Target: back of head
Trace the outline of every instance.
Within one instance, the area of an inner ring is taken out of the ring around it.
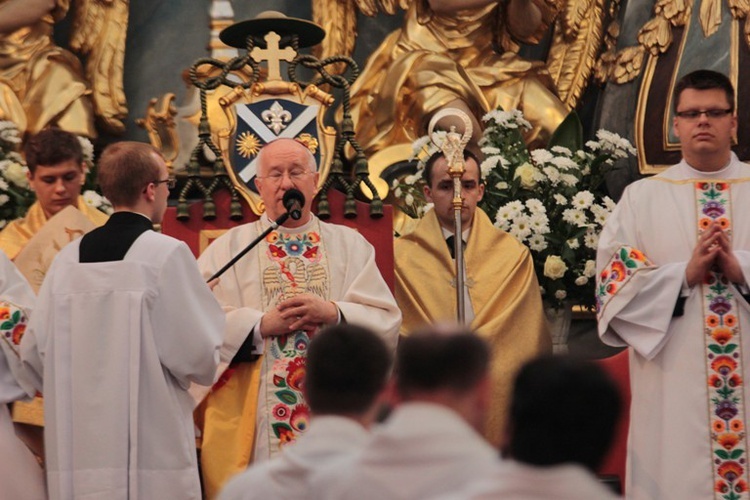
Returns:
[[[702,69],[704,70],[697,70],[687,74],[681,78],[675,86],[673,98],[673,110],[677,112],[680,97],[683,91],[687,89],[703,90],[718,89],[724,91],[731,110],[733,111],[735,107],[735,97],[733,85],[728,77],[721,73],[715,71]]]
[[[490,357],[489,347],[484,340],[468,330],[458,328],[438,327],[415,332],[400,340],[397,352],[396,367],[396,387],[400,397],[405,400],[409,400],[421,394],[444,391],[452,391],[459,395],[475,387],[479,382],[485,379],[488,373]]]
[[[123,141],[108,145],[102,153],[98,164],[97,179],[103,193],[115,207],[124,207],[131,206],[137,202],[145,186],[159,179],[160,171],[157,159],[161,154],[151,145],[145,143],[129,141]]]
[[[28,168],[33,175],[38,165],[47,166],[53,166],[71,160],[80,165],[83,160],[83,154],[82,147],[77,137],[72,133],[56,128],[49,128],[41,131],[27,140],[24,146],[24,154]]]
[[[617,386],[601,368],[593,363],[557,356],[547,356],[535,359],[526,364],[517,375],[513,389],[509,423],[509,453],[516,460],[538,466],[547,466],[565,463],[578,463],[593,471],[597,469],[611,445],[622,403]]]
[[[324,329],[313,337],[308,348],[305,381],[305,389],[307,400],[313,413],[320,415],[326,414],[343,415],[357,415],[369,411],[385,385],[391,366],[391,356],[384,342],[370,330],[350,324],[341,324]]]

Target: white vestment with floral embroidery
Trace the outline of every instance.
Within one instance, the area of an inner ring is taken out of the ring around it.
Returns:
[[[393,297],[379,271],[374,258],[374,248],[357,232],[344,226],[325,223],[312,216],[309,222],[298,228],[280,228],[223,274],[213,291],[228,315],[219,373],[223,373],[264,313],[280,301],[297,293],[312,293],[335,303],[344,321],[368,327],[383,337],[389,347],[395,349],[401,315]],[[251,455],[254,461],[266,460],[278,451],[278,429],[289,433],[291,440],[304,429],[295,423],[295,408],[303,418],[301,394],[286,394],[289,384],[294,385],[290,364],[304,368],[304,351],[307,340],[307,334],[297,332],[283,337],[285,344],[279,349],[278,339],[266,339],[260,372],[260,389],[258,393],[253,444],[253,450],[237,450],[241,456],[230,467],[237,469],[219,471],[227,477],[216,481],[221,484],[232,474],[246,467]],[[259,221],[233,228],[210,245],[199,258],[199,266],[205,275],[213,274],[257,237],[270,223],[264,214]],[[270,353],[283,358],[284,352],[297,346],[299,354],[271,362]],[[270,371],[285,362],[287,378],[281,375],[275,379]],[[285,410],[273,396],[283,390],[289,402]],[[249,387],[215,387],[213,393],[230,390],[251,391]],[[210,456],[212,444],[203,439],[203,456]],[[246,436],[235,436],[234,440],[244,445]],[[204,478],[209,474],[210,464],[204,463]],[[286,386],[270,387],[275,380]],[[215,425],[207,419],[204,427]],[[204,434],[210,434],[210,430],[204,428]]]
[[[25,383],[26,379],[18,350],[19,339],[18,335],[21,331],[3,328],[0,332],[0,396],[0,471],[0,499],[39,500],[46,498],[44,472],[31,452],[16,435],[7,405],[11,402],[28,398],[34,395],[35,391],[30,384]],[[23,310],[26,314],[30,314],[35,301],[35,296],[30,286],[4,253],[0,252],[0,321],[5,322],[7,315],[15,310]]]
[[[627,187],[619,203],[607,221],[600,237],[597,259],[598,280],[597,287],[599,335],[609,345],[631,347],[630,370],[632,398],[626,495],[634,499],[706,498],[723,498],[715,489],[711,435],[713,410],[709,398],[703,288],[699,285],[689,289],[684,284],[686,267],[698,239],[698,218],[696,206],[696,181],[717,182],[726,179],[730,184],[732,247],[745,276],[745,284],[750,283],[750,165],[741,163],[733,153],[730,164],[716,173],[704,173],[691,168],[684,160],[658,176],[636,182]],[[740,338],[750,336],[750,307],[736,285],[728,284],[737,302],[737,317],[732,319]],[[745,341],[738,359],[744,369],[742,377],[746,379],[750,365],[750,344]],[[681,293],[686,298],[683,316],[672,316]],[[613,255],[626,255],[618,269],[613,268]],[[750,401],[748,387],[740,382],[746,403]],[[747,488],[745,481],[738,481],[739,489]],[[619,253],[624,246],[628,248],[628,255]],[[744,462],[747,467],[747,450],[743,450]]]

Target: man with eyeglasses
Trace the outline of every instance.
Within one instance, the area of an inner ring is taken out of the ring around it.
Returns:
[[[152,230],[161,221],[167,206],[170,180],[164,159],[151,145],[134,142],[122,142],[109,145],[100,156],[98,181],[116,210],[106,224],[61,249],[44,280],[29,327],[21,342],[21,359],[36,376],[35,387],[44,393],[46,420],[45,445],[47,479],[50,498],[201,498],[192,412],[195,403],[187,391],[190,383],[211,384],[217,367],[225,315],[201,276],[193,255],[185,243]]]
[[[750,400],[745,381],[750,374],[750,346],[741,334],[750,322],[748,278],[750,268],[750,165],[740,162],[731,149],[737,129],[734,88],[727,77],[714,71],[700,70],[685,75],[675,86],[673,128],[681,143],[683,161],[660,174],[628,186],[600,235],[597,259],[597,298],[599,335],[606,344],[630,347],[632,398],[626,495],[630,498],[746,498],[750,484],[746,426]]]
[[[321,222],[310,210],[318,188],[318,175],[314,156],[306,146],[294,139],[278,139],[265,145],[259,153],[256,186],[266,208],[260,220],[231,229],[211,244],[198,259],[203,275],[210,276],[241,251],[286,210],[283,204],[284,194],[293,187],[303,193],[305,201],[299,220],[289,219],[226,272],[213,291],[227,313],[227,325],[222,352],[221,378],[205,399],[197,418],[202,424],[201,464],[207,496],[212,499],[232,475],[245,469],[250,461],[259,462],[276,455],[285,444],[295,441],[307,428],[310,413],[300,386],[305,371],[307,343],[322,326],[345,322],[359,325],[377,332],[391,349],[395,347],[401,314],[375,263],[373,247],[357,232],[347,227]]]

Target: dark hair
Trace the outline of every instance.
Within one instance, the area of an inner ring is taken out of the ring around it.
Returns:
[[[162,157],[161,153],[154,147],[145,143],[129,141],[124,141],[111,144],[105,148],[101,155],[98,165],[97,179],[103,193],[115,207],[129,206],[137,201],[144,188],[151,182],[157,181],[160,174],[159,164],[153,156]]]
[[[715,71],[702,69],[694,71],[682,77],[675,86],[673,96],[673,111],[677,113],[680,97],[683,91],[687,89],[705,90],[714,89],[719,89],[724,91],[731,110],[734,111],[735,107],[735,98],[734,89],[732,84],[728,77],[721,73]]]
[[[312,411],[317,414],[356,414],[365,412],[370,408],[385,385],[391,366],[392,357],[383,340],[370,330],[350,324],[341,324],[323,329],[313,337],[308,347],[305,381],[305,387],[308,403]]]
[[[490,352],[487,343],[475,334],[467,330],[457,329],[450,331],[442,331],[434,329],[426,329],[414,333],[400,340],[397,351],[396,368],[396,387],[401,396],[408,399],[411,393],[447,389],[463,392],[472,388],[487,375],[490,358]]]
[[[81,145],[77,137],[73,134],[58,128],[49,128],[43,130],[32,136],[27,140],[24,146],[24,154],[27,165],[32,177],[38,165],[47,166],[53,166],[71,160],[80,166],[83,161],[83,153]]]
[[[524,365],[517,375],[512,392],[509,424],[510,434],[509,453],[515,459],[532,465],[545,466],[572,462],[580,464],[593,471],[599,467],[612,442],[622,404],[620,394],[616,385],[600,367],[592,363],[561,356],[545,356],[533,360]]]
[[[423,179],[427,186],[431,188],[431,180],[432,170],[435,163],[439,158],[443,158],[444,156],[442,152],[438,151],[431,155],[426,162],[423,172]],[[479,173],[479,183],[482,184],[483,180],[479,169],[480,165],[480,162],[477,156],[467,148],[464,152],[463,156],[465,161],[472,159],[476,162]]]

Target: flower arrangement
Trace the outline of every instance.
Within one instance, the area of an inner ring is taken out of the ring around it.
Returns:
[[[571,303],[591,308],[594,304],[595,258],[599,235],[603,225],[616,203],[605,194],[604,175],[615,160],[635,153],[633,146],[625,139],[613,133],[602,130],[597,132],[595,141],[589,141],[581,148],[581,124],[574,112],[558,127],[547,148],[529,152],[522,135],[523,130],[531,127],[519,110],[509,111],[494,110],[482,117],[486,125],[480,147],[486,158],[479,167],[486,186],[484,198],[479,205],[494,220],[497,227],[509,233],[530,249],[544,300],[555,309]],[[394,183],[393,188],[400,188],[402,199],[411,194],[413,211],[418,214],[422,209],[416,200],[421,191],[417,180],[418,174]],[[414,144],[427,158],[436,149],[424,151],[428,140],[422,139]]]
[[[19,152],[21,138],[15,123],[8,121],[0,121],[0,230],[11,220],[24,216],[28,209],[36,199],[34,193],[30,188],[27,177],[28,168]],[[79,136],[83,152],[84,160],[88,168],[85,182],[82,191],[82,197],[87,204],[108,214],[112,213],[112,206],[109,201],[95,190],[95,182],[94,147],[88,139]]]

